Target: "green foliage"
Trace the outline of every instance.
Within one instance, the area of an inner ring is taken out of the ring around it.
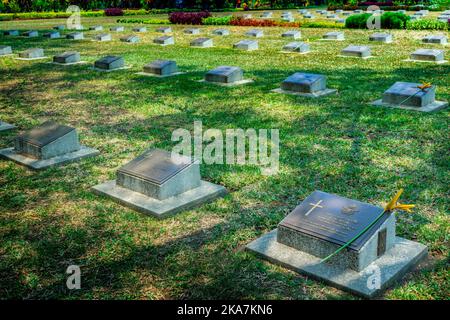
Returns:
[[[215,17],[210,17],[202,19],[203,24],[206,25],[229,25],[233,17],[230,15],[231,16]]]
[[[410,17],[402,13],[396,12],[387,12],[380,15],[381,28],[386,29],[405,29],[408,21],[410,20]],[[364,14],[352,15],[346,19],[345,27],[349,28],[362,29],[367,29],[367,23],[368,19],[373,15],[369,13],[362,13]]]
[[[402,29],[406,28],[406,24],[410,19],[410,17],[402,13],[396,12],[387,12],[381,15],[381,24],[382,28],[389,29]]]
[[[326,21],[319,21],[315,22],[309,21],[308,22],[304,22],[301,26],[307,28],[341,28],[339,29],[345,28],[345,25],[341,23],[332,22]]]
[[[366,13],[362,13],[364,14],[358,14],[349,16],[346,20],[345,23],[345,27],[348,28],[363,29],[367,28],[367,21],[371,15],[372,14]]]
[[[425,19],[419,19],[421,20],[408,21],[406,27],[407,29],[412,30],[448,30],[448,28],[449,24],[445,22],[437,20]]]
[[[170,21],[166,19],[139,19],[135,18],[137,19],[118,19],[117,22],[120,23],[124,23],[143,24],[170,24]]]

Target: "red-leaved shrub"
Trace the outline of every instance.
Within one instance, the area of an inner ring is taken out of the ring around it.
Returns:
[[[235,17],[230,21],[230,25],[237,26],[245,26],[266,27],[277,27],[275,26],[284,27],[300,27],[300,23],[297,23],[281,22],[273,20],[265,19],[245,19],[241,17]]]
[[[174,24],[182,24],[201,25],[202,23],[202,19],[207,18],[211,16],[211,13],[207,11],[203,11],[201,12],[173,12],[169,14],[169,21]]]
[[[123,16],[124,14],[123,10],[120,8],[108,8],[104,10],[105,15],[108,16]]]

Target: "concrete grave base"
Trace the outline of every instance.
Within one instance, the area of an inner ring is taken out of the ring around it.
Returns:
[[[219,86],[230,87],[242,85],[255,82],[251,79],[245,79],[238,81],[230,83],[215,82],[207,81],[203,79],[201,80],[200,80],[197,82],[204,83],[205,83],[217,85]]]
[[[344,58],[352,58],[363,59],[363,60],[375,58],[375,56],[360,57],[356,56],[351,56],[341,55],[337,55],[337,57]]]
[[[85,64],[89,62],[85,61],[77,61],[79,62],[68,63],[64,63],[52,62],[48,62],[48,64],[56,65],[61,66],[70,66],[72,65]]]
[[[41,60],[49,58],[48,56],[43,56],[45,57],[30,58],[26,58],[16,57],[13,59],[17,60],[26,61]]]
[[[419,60],[409,59],[405,59],[401,61],[406,62],[410,62],[425,63],[440,64],[444,64],[448,62],[448,60],[434,61]]]
[[[427,247],[419,243],[404,239],[400,237],[396,237],[396,241],[394,246],[382,256],[360,272],[355,271],[351,269],[346,269],[327,263],[320,263],[321,259],[306,253],[277,242],[277,228],[255,240],[246,246],[247,250],[251,251],[276,264],[317,279],[343,290],[368,298],[374,297],[386,289],[398,280],[417,264],[423,258],[427,256]],[[373,278],[376,270],[379,270],[381,276],[379,289],[368,285]]]
[[[159,75],[150,73],[142,72],[138,72],[134,74],[138,75],[145,76],[149,77],[162,78],[170,77],[183,74],[187,73],[185,72],[177,72],[167,75]]]
[[[315,52],[315,51],[298,52],[290,51],[282,51],[284,50],[280,51],[280,53],[286,54],[299,55],[304,55],[309,54]]]
[[[104,195],[110,197],[117,202],[142,213],[151,215],[161,219],[168,217],[178,212],[195,207],[203,203],[211,201],[227,193],[226,189],[222,186],[210,183],[202,180],[200,186],[173,197],[168,198],[162,201],[128,189],[117,186],[115,180],[111,180],[102,184],[92,187],[93,192],[100,195]]]
[[[325,39],[322,38],[317,40],[321,41],[344,41],[347,39],[326,39]]]
[[[439,110],[444,108],[448,106],[448,102],[444,101],[434,101],[434,102],[422,107],[417,107],[401,105],[396,105],[383,102],[382,99],[378,99],[380,100],[373,101],[370,105],[378,106],[396,108],[401,109],[418,111],[425,112],[431,112]]]
[[[272,92],[284,94],[294,95],[299,96],[310,97],[315,98],[329,95],[337,93],[337,89],[327,89],[313,93],[306,93],[291,91],[284,90],[280,88],[272,90],[271,89]]]
[[[117,71],[124,70],[132,68],[132,65],[128,65],[130,66],[125,66],[120,68],[112,69],[110,70],[97,68],[92,66],[88,68],[91,70],[101,72],[105,72],[107,73]]]
[[[83,158],[95,156],[99,154],[99,151],[95,149],[83,146],[82,145],[80,150],[59,156],[44,160],[41,160],[24,156],[24,155],[16,153],[13,148],[9,148],[0,150],[0,157],[8,159],[34,170],[40,170],[45,169],[52,166],[61,165],[69,162],[73,162]]]
[[[2,131],[11,130],[15,128],[15,126],[11,124],[4,122],[0,121],[0,132]]]

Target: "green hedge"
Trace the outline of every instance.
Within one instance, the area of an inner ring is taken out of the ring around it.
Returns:
[[[23,13],[6,13],[0,14],[0,21],[17,20],[40,19],[65,18],[70,17],[72,13],[60,12],[27,12]],[[81,11],[80,14],[81,17],[96,17],[105,15],[104,10],[98,10],[96,11]],[[124,16],[140,15],[144,15],[150,12],[144,9],[138,10],[124,10]]]
[[[205,25],[229,25],[233,16],[225,16],[223,17],[210,17],[202,19],[202,23]]]
[[[410,30],[448,30],[449,28],[449,24],[445,22],[437,20],[425,19],[419,19],[421,20],[408,21],[406,28]]]
[[[381,28],[386,29],[405,29],[410,18],[410,17],[402,13],[394,12],[387,12],[380,15]],[[362,13],[364,14],[352,15],[347,18],[345,23],[345,27],[350,28],[363,29],[367,29],[367,20],[373,15],[369,13]]]
[[[165,19],[118,19],[117,22],[120,23],[124,23],[143,24],[171,24],[169,20]]]

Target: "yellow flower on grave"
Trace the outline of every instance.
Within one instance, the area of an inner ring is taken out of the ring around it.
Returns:
[[[397,193],[387,205],[385,206],[384,210],[385,212],[389,212],[395,210],[395,209],[402,210],[409,212],[411,212],[411,209],[415,207],[415,205],[411,204],[402,204],[398,202],[398,200],[403,192],[403,189],[400,189]]]
[[[421,85],[418,86],[418,88],[422,90],[422,91],[426,89],[431,87],[433,85],[429,82],[422,82]]]

